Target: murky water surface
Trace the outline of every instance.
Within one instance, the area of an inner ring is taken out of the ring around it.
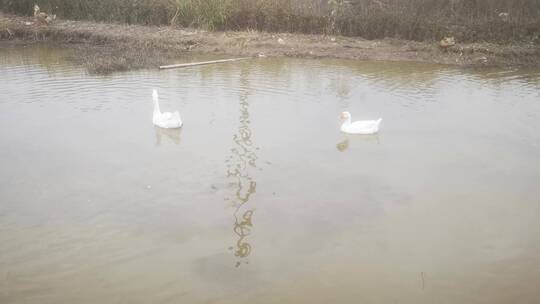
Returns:
[[[167,71],[150,70],[95,77],[63,61],[66,51],[35,47],[2,47],[0,57],[0,303],[540,303],[540,70],[466,70],[427,64],[262,58],[250,61]],[[151,123],[151,88],[158,88],[162,98],[162,110],[180,110],[186,126],[180,131],[156,129]],[[357,119],[384,118],[379,136],[347,136],[339,132],[338,115],[346,109]]]

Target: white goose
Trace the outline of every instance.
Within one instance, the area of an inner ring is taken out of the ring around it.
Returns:
[[[377,119],[379,120],[374,120],[356,121],[351,123],[351,114],[348,112],[341,112],[341,118],[345,120],[342,125],[340,129],[342,132],[350,134],[362,134],[366,135],[370,134],[374,134],[378,132],[379,128],[382,118]]]
[[[159,127],[168,129],[173,128],[180,128],[182,125],[182,121],[180,115],[178,111],[172,112],[174,113],[168,112],[161,113],[159,107],[158,94],[156,90],[157,89],[153,89],[153,99],[154,105],[153,118],[152,120],[153,124]]]

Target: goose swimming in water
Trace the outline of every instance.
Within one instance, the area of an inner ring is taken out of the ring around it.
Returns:
[[[341,118],[345,120],[342,125],[340,129],[342,132],[350,134],[362,134],[366,135],[370,134],[374,134],[378,132],[382,117],[377,120],[368,120],[351,122],[351,114],[348,112],[341,112]]]
[[[153,124],[159,127],[167,129],[174,128],[180,128],[182,125],[182,121],[180,115],[178,111],[172,112],[165,112],[161,113],[160,110],[157,90],[153,88],[153,101],[154,105],[153,118],[152,120]]]

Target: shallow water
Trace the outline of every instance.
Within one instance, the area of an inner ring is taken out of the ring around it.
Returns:
[[[148,70],[94,77],[62,60],[68,51],[39,47],[2,47],[0,57],[0,303],[539,303],[540,273],[540,70],[466,70],[427,64],[260,58],[250,61],[166,71]],[[180,110],[185,124],[181,131],[156,129],[151,125],[151,88],[160,90],[162,110]],[[339,133],[339,112],[349,110],[355,119],[383,118],[381,133],[376,136],[347,136]]]

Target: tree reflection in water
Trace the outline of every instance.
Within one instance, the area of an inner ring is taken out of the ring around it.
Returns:
[[[248,93],[248,71],[244,68],[240,75],[241,88],[239,102],[240,109],[239,124],[238,130],[233,136],[234,147],[231,150],[231,154],[226,161],[227,167],[227,177],[233,180],[233,184],[236,190],[234,196],[231,200],[234,208],[234,218],[233,231],[237,237],[235,248],[231,246],[230,250],[234,249],[234,254],[238,259],[235,267],[239,267],[243,262],[247,264],[247,261],[243,260],[249,256],[251,252],[251,246],[247,239],[251,232],[253,225],[252,219],[254,212],[253,207],[248,205],[251,195],[256,192],[256,182],[252,177],[250,171],[256,169],[256,164],[257,156],[255,152],[258,148],[254,147],[252,140],[252,135],[250,127]]]

